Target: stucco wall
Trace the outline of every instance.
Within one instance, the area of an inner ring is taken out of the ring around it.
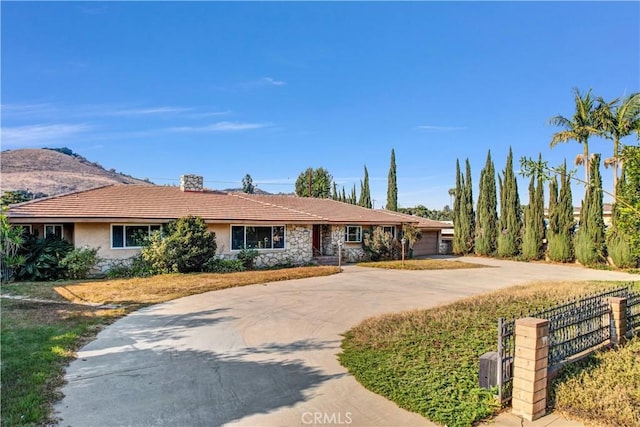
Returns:
[[[280,264],[304,265],[310,262],[313,256],[311,243],[312,225],[287,225],[286,230],[286,249],[266,250],[259,250],[259,255],[255,262],[257,267],[269,267]],[[99,267],[103,270],[107,270],[113,263],[128,259],[140,253],[140,249],[111,248],[111,223],[78,223],[75,227],[75,247],[84,247],[99,248],[98,255],[102,260]],[[239,251],[230,251],[230,242],[231,226],[227,224],[208,224],[208,230],[216,233],[217,254],[224,258],[235,258]]]

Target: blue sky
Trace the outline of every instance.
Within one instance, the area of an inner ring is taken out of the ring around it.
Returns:
[[[327,167],[340,187],[358,186],[366,163],[376,207],[384,206],[391,148],[396,152],[400,206],[424,205],[438,209],[451,202],[447,190],[455,185],[455,159],[471,159],[475,188],[489,148],[500,171],[510,145],[516,158],[541,155],[554,166],[582,151],[575,142],[549,149],[549,140],[556,129],[546,123],[552,115],[573,115],[572,88],[593,89],[594,94],[611,99],[640,90],[640,2],[446,2],[262,2],[258,3],[174,2],[2,2],[2,149],[66,146],[101,165],[161,184],[176,183],[182,173],[203,174],[208,188],[236,187],[248,172],[260,188],[273,192],[290,192],[299,173],[309,167]],[[590,149],[610,157],[611,143],[593,138]],[[605,187],[611,184],[611,170],[603,170]],[[520,181],[521,199],[527,200],[525,180]]]

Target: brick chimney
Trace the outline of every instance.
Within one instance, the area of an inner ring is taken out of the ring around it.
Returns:
[[[186,192],[202,192],[204,188],[203,185],[203,177],[198,175],[190,174],[180,176],[180,187],[181,191]]]

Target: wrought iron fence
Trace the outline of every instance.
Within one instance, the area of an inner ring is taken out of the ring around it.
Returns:
[[[640,327],[640,294],[630,294],[628,285],[615,289],[568,302],[540,311],[527,314],[527,316],[549,320],[549,355],[548,365],[553,366],[573,356],[596,346],[609,340],[611,335],[611,309],[607,297],[627,297],[627,324],[629,330]],[[500,317],[498,321],[498,389],[501,402],[505,402],[511,399],[512,393],[512,368],[515,351],[515,319],[509,320]]]
[[[626,315],[627,331],[627,336],[630,337],[634,334],[634,331],[639,332],[640,326],[640,292],[633,293],[629,293],[627,297]]]
[[[501,402],[505,402],[511,399],[512,395],[513,382],[512,367],[515,354],[515,319],[507,320],[503,318],[498,318],[498,364],[497,368],[498,386],[498,393]]]

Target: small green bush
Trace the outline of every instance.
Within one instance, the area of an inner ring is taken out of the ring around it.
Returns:
[[[154,271],[161,273],[169,273],[173,272],[186,273],[203,271],[205,263],[214,256],[217,248],[215,233],[208,231],[207,226],[202,217],[188,216],[179,219],[168,224],[163,235],[159,232],[153,233],[141,251],[143,259],[150,263]]]
[[[34,236],[29,236],[20,250],[20,254],[25,256],[24,264],[19,267],[16,272],[16,279],[22,281],[45,281],[63,279],[66,275],[66,269],[61,263],[62,259],[72,250],[73,246],[65,240],[59,239],[54,237],[42,238],[37,238]]]
[[[66,268],[68,277],[72,279],[84,279],[92,268],[101,260],[97,255],[99,248],[76,248],[67,254],[60,262],[61,265]]]
[[[561,262],[565,263],[573,261],[573,256],[570,243],[565,235],[557,233],[550,232],[548,236],[548,247],[547,247],[549,259],[555,262]]]
[[[150,264],[143,259],[141,255],[137,255],[128,259],[114,261],[106,274],[108,278],[123,278],[144,277],[148,277],[156,274]]]
[[[241,261],[245,269],[249,270],[254,269],[255,265],[255,260],[259,254],[257,250],[248,248],[244,248],[237,254],[237,259]]]
[[[245,270],[244,264],[241,260],[237,259],[228,259],[212,258],[204,265],[204,271],[214,273],[223,273],[240,272]]]
[[[638,259],[633,255],[631,246],[628,238],[612,231],[607,241],[608,253],[616,267],[621,268],[634,268],[638,266]]]

